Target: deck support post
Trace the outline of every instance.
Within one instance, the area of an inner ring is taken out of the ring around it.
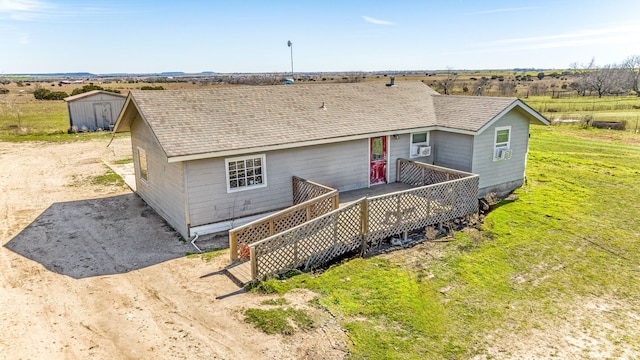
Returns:
[[[229,238],[230,246],[230,258],[231,262],[234,262],[238,257],[238,246],[237,233],[235,232],[229,232],[230,236]]]
[[[250,247],[250,255],[251,275],[252,281],[256,281],[258,276],[257,258],[256,254],[256,250],[254,247]]]
[[[361,202],[361,256],[363,257],[365,254],[367,249],[368,235],[369,231],[368,226],[369,208],[369,202],[368,198],[364,198]]]

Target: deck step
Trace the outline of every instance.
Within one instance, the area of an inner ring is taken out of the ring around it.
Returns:
[[[242,286],[243,286],[252,281],[251,270],[250,265],[250,261],[246,261],[226,268],[227,273],[233,277]]]

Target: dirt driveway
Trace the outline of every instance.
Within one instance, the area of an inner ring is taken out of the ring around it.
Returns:
[[[107,149],[108,140],[94,140],[71,143],[0,143],[0,317],[0,359],[147,359],[339,359],[346,355],[346,337],[332,317],[306,304],[315,295],[311,293],[288,294],[287,299],[293,306],[305,308],[316,317],[317,329],[288,336],[266,335],[243,322],[242,310],[248,307],[265,307],[259,304],[269,297],[246,293],[221,271],[229,263],[227,250],[210,261],[184,255],[195,250],[188,242],[183,241],[139,198],[126,188],[91,184],[91,179],[106,172],[105,163],[130,157],[131,148],[127,138],[119,138]],[[210,248],[226,243],[226,238],[200,244]]]

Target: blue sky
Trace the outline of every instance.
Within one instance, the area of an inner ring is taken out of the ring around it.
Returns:
[[[473,1],[469,0],[433,1],[372,1],[326,0],[212,1],[28,0],[0,0],[0,74],[61,72],[122,73],[141,73],[171,71],[196,72],[286,72],[291,70],[289,40],[293,43],[294,70],[298,72],[454,69],[566,68],[573,63],[588,63],[593,57],[598,65],[620,62],[630,55],[640,54],[640,0]]]

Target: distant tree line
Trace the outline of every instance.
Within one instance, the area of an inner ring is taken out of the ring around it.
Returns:
[[[47,89],[43,88],[37,88],[33,94],[35,99],[42,100],[62,100],[70,95],[65,92],[61,91],[51,91]],[[85,85],[81,88],[74,89],[71,94],[72,96],[84,93],[95,90],[101,90],[116,93],[120,93],[120,90],[112,89],[104,89],[103,87],[92,84]]]
[[[595,94],[599,97],[607,95],[614,95],[627,93],[632,91],[640,98],[640,90],[639,86],[640,78],[640,55],[631,55],[620,64],[609,64],[601,66],[596,66],[594,58],[587,64],[581,64],[573,63],[570,68],[577,79],[568,86],[580,95],[585,96],[588,94]]]

